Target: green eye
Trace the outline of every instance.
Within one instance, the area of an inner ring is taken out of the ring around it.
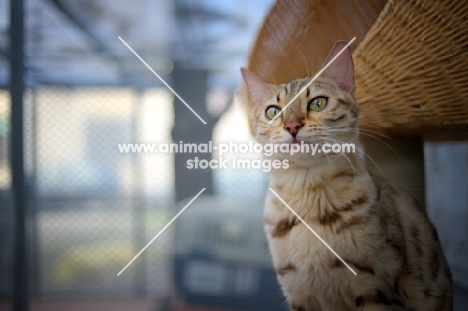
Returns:
[[[281,114],[281,109],[275,106],[271,106],[267,108],[265,112],[267,117],[267,118],[272,119],[276,117],[280,112]]]
[[[308,108],[309,111],[316,111],[316,112],[320,111],[326,106],[327,102],[327,98],[323,97],[319,97],[315,98],[309,103]]]

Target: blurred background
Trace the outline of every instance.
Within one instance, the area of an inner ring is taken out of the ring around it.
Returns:
[[[120,153],[118,143],[150,143],[226,141],[245,141],[249,139],[248,129],[241,106],[232,98],[240,81],[240,66],[245,65],[249,48],[272,1],[159,0],[155,1],[36,0],[22,1],[23,29],[11,17],[12,5],[18,5],[19,1],[0,0],[0,309],[11,310],[14,299],[28,299],[30,310],[169,310],[175,295],[175,239],[177,223],[170,227],[121,275],[116,275],[170,220],[186,198],[192,198],[205,186],[203,207],[209,207],[208,215],[233,209],[225,203],[237,201],[246,211],[229,218],[226,224],[216,218],[210,224],[200,223],[200,239],[212,249],[192,244],[183,248],[178,256],[178,269],[192,273],[189,281],[182,275],[179,283],[205,297],[230,296],[245,300],[260,289],[263,273],[255,274],[258,266],[265,270],[271,297],[263,298],[283,303],[272,271],[262,227],[261,211],[267,175],[257,170],[186,170],[185,161],[189,158],[211,158],[211,154],[187,155],[141,153]],[[12,130],[10,122],[13,101],[8,88],[10,81],[10,48],[15,49],[14,60],[24,50],[23,138]],[[24,210],[18,215],[13,207],[12,176],[15,172],[9,160],[10,139],[24,141]],[[209,257],[216,244],[231,246],[243,255],[236,266],[220,264],[216,266]],[[208,124],[204,126],[118,38],[120,36],[167,82],[182,96]],[[13,269],[13,246],[24,242],[27,255],[27,264],[21,272]],[[27,297],[13,292],[12,275],[18,280],[27,278]],[[14,238],[15,220],[24,218],[27,234],[24,241]],[[186,298],[177,298],[178,308],[217,304],[212,301],[197,300],[196,294],[193,302],[183,303]],[[183,256],[204,257],[185,268]],[[24,31],[24,43],[13,41]],[[250,243],[244,233],[259,237]]]
[[[232,310],[287,310],[272,269],[262,225],[262,204],[268,176],[260,170],[187,170],[185,160],[196,157],[211,159],[211,154],[184,154],[120,153],[119,143],[220,142],[244,142],[250,139],[246,117],[236,92],[240,79],[239,68],[247,63],[247,56],[273,0],[240,1],[190,0],[28,0],[0,0],[0,310],[153,310],[157,311]],[[365,145],[390,177],[411,184],[406,176],[417,171],[418,188],[412,192],[423,204],[426,200],[432,218],[436,220],[457,283],[458,303],[465,305],[468,286],[467,247],[467,222],[468,135],[462,135],[451,142],[432,136],[425,141],[387,142],[406,159],[406,168],[396,165],[400,159],[388,155],[390,150],[378,140]],[[207,190],[153,244],[118,277],[117,273],[203,188]],[[205,121],[206,126],[166,88],[117,37],[121,36]]]

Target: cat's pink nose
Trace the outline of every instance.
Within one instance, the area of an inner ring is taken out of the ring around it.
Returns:
[[[295,138],[295,135],[296,137],[298,131],[302,126],[302,124],[300,122],[296,121],[290,121],[284,125],[284,129],[288,130],[293,137]]]

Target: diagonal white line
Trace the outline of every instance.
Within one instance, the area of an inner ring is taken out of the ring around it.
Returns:
[[[119,35],[118,37],[123,44],[143,63],[166,87],[178,98],[182,101],[191,112],[196,116],[206,125],[207,123],[196,113],[194,109],[192,109],[190,105],[186,103],[184,99],[180,96],[162,79],[160,75],[159,75],[141,58],[138,53],[137,53],[127,44],[125,40],[123,40]]]
[[[340,261],[355,275],[357,275],[357,273],[339,256],[322,238],[304,221],[287,203],[271,188],[268,189],[288,208],[305,226],[323,243]]]
[[[168,227],[186,210],[197,198],[202,192],[206,190],[206,188],[202,188],[202,189],[191,201],[187,203],[185,207],[175,215],[169,223],[149,242],[147,244],[138,254],[134,256],[134,258],[116,275],[119,276],[124,271],[151,245]]]
[[[352,43],[356,38],[357,37],[353,37],[353,39],[334,57],[310,80],[296,95],[290,100],[286,106],[282,108],[281,112],[275,115],[276,116],[267,123],[270,124],[279,117],[294,100],[315,81],[325,69],[327,69],[331,63],[333,63],[338,57],[346,48],[352,44]]]

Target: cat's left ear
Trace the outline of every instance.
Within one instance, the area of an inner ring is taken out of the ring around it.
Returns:
[[[351,50],[348,46],[325,70],[321,75],[324,77],[328,78],[337,83],[340,88],[349,93],[353,95],[355,90],[354,75],[354,65]],[[338,41],[334,46],[331,51],[322,67],[322,68],[336,56],[348,43],[344,41]]]
[[[267,95],[273,91],[273,87],[265,82],[260,78],[246,68],[241,68],[242,75],[247,87],[250,99],[252,100],[256,108],[260,106],[263,102]]]

